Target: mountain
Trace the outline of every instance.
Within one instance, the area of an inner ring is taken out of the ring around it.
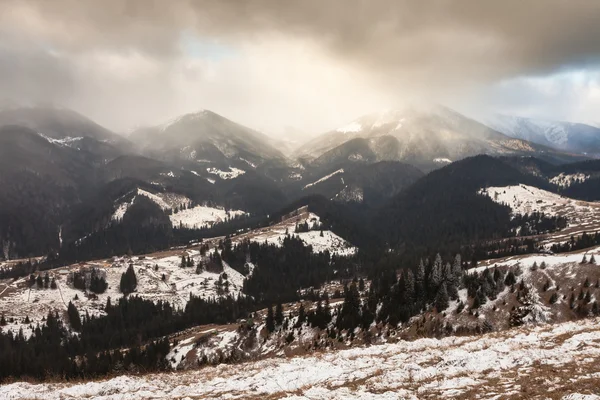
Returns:
[[[545,154],[545,157],[558,160],[569,159],[569,156],[540,145],[507,136],[459,113],[446,107],[441,106],[413,107],[403,109],[386,111],[361,117],[345,126],[322,135],[300,147],[295,155],[310,162],[321,165],[338,162],[342,159],[369,162],[384,160],[397,160],[412,164],[424,170],[432,169],[463,158],[480,154],[501,155],[524,155]]]
[[[496,130],[514,138],[525,140],[551,147],[558,150],[590,155],[596,157],[600,157],[600,127],[579,123],[533,119],[500,114],[496,114],[482,119],[485,124]]]
[[[253,169],[269,160],[285,161],[285,157],[281,152],[271,145],[271,139],[258,132],[227,119],[211,111],[203,110],[194,113],[186,114],[178,117],[162,125],[146,128],[137,129],[130,134],[129,139],[137,144],[146,154],[162,160],[173,161],[198,165],[200,167],[206,164],[212,164],[224,167],[249,168]]]
[[[133,146],[127,139],[110,131],[84,116],[70,109],[46,106],[34,107],[11,107],[0,109],[0,126],[12,125],[25,127],[31,129],[50,142],[60,146],[73,148],[85,152],[90,156],[96,158],[95,162],[104,162],[126,153],[134,151]]]
[[[0,242],[10,243],[10,252],[24,256],[44,254],[52,248],[57,249],[59,245],[59,234],[61,221],[68,213],[70,206],[79,201],[84,193],[90,189],[95,182],[94,165],[90,161],[87,153],[68,147],[58,145],[41,136],[37,132],[23,126],[2,126],[0,130],[0,211]]]
[[[298,194],[303,196],[317,194],[339,202],[349,202],[362,203],[370,207],[378,205],[395,195],[425,175],[419,170],[411,165],[393,161],[382,161],[371,164],[353,163],[347,160],[345,164],[336,165],[333,169],[314,169],[312,173],[308,174],[297,183]]]
[[[494,202],[489,198],[482,196],[478,193],[480,189],[491,186],[503,186],[525,184],[544,189],[551,189],[551,185],[547,180],[524,173],[499,159],[485,155],[480,155],[462,160],[433,171],[397,195],[389,202],[377,211],[377,216],[373,218],[375,225],[379,227],[389,241],[391,246],[425,244],[437,247],[463,245],[469,241],[506,236],[510,221],[510,209]]]

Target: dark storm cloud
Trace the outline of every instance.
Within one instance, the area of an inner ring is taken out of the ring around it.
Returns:
[[[598,62],[600,50],[600,2],[585,0],[556,0],[496,1],[466,0],[450,1],[348,0],[328,1],[316,0],[294,1],[268,0],[243,1],[231,0],[208,1],[126,0],[87,1],[71,0],[35,1],[19,0],[22,11],[38,15],[40,24],[47,25],[41,32],[71,48],[86,48],[90,46],[135,47],[151,52],[168,53],[176,49],[181,28],[195,29],[203,34],[227,37],[232,40],[251,40],[261,33],[275,32],[305,38],[318,43],[334,55],[385,73],[395,71],[417,76],[440,74],[459,79],[461,74],[468,73],[473,77],[494,78],[513,74],[545,72],[576,64]],[[4,7],[13,5],[17,2],[7,0]]]
[[[102,89],[106,99],[88,99],[104,86],[94,81],[106,82],[105,88],[115,87],[127,105],[142,103],[150,107],[154,88],[164,98],[172,98],[170,111],[184,109],[176,104],[215,102],[226,114],[232,93],[243,94],[256,110],[248,111],[248,115],[259,115],[268,109],[267,102],[279,102],[283,111],[303,105],[325,108],[319,102],[339,102],[339,108],[346,107],[354,100],[354,109],[381,103],[393,96],[443,98],[450,93],[456,97],[460,91],[478,90],[481,86],[516,77],[546,75],[567,69],[597,67],[600,57],[600,2],[589,0],[529,0],[521,1],[445,0],[418,1],[412,0],[251,0],[247,1],[227,0],[3,0],[0,4],[0,29],[7,34],[2,37],[0,90],[25,87],[28,97],[72,99],[84,108],[93,102],[95,109],[104,109],[115,95],[108,89]],[[225,61],[217,66],[190,64],[192,57],[182,45],[182,39],[191,33],[198,38],[213,40],[232,48],[237,58],[237,69]],[[309,101],[326,82],[337,79],[342,72],[348,75],[328,89],[340,94]],[[192,81],[197,79],[196,98],[176,92]],[[358,103],[366,86],[382,96]],[[292,71],[295,65],[306,61],[307,73]],[[270,65],[286,74],[263,74]],[[287,88],[299,79],[305,79],[304,87]],[[252,94],[253,90],[269,98],[263,103]],[[131,93],[119,91],[126,79]],[[245,105],[232,105],[232,116]],[[128,114],[143,118],[143,114],[134,110]],[[153,109],[163,109],[164,103],[155,103]],[[134,73],[139,67],[145,71],[138,76]],[[287,95],[294,100],[287,103],[282,99]],[[31,75],[33,84],[24,81]],[[211,97],[202,97],[202,93],[211,93]],[[219,93],[216,86],[227,88]],[[116,118],[123,124],[127,118]]]

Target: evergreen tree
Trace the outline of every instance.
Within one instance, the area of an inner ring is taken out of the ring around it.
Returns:
[[[363,278],[361,277],[359,280],[359,291],[363,292],[365,289],[365,283]]]
[[[596,264],[595,255],[594,257],[593,253],[589,261],[590,264]]]
[[[338,316],[337,325],[340,330],[345,330],[352,331],[361,323],[360,312],[361,308],[360,299],[360,295],[355,284],[351,284],[349,288],[345,292],[345,296],[343,305]]]
[[[301,302],[299,309],[298,317],[297,322],[295,327],[297,328],[301,326],[306,320],[306,315],[304,306]]]
[[[126,295],[131,293],[136,290],[137,284],[137,278],[132,264],[130,264],[125,273],[122,274],[120,282],[120,289],[122,293]]]
[[[74,331],[80,331],[82,327],[81,319],[79,313],[76,308],[71,301],[69,303],[67,311],[67,312],[70,324]]]
[[[283,308],[281,302],[278,302],[276,306],[275,314],[274,319],[275,323],[277,326],[281,326],[283,322],[284,318],[283,312]]]
[[[271,305],[269,305],[267,312],[266,325],[267,331],[270,333],[274,332],[275,328],[275,322],[273,313],[273,309]]]
[[[440,313],[449,307],[449,296],[446,288],[446,284],[442,283],[438,292],[436,296],[435,302],[436,310]]]

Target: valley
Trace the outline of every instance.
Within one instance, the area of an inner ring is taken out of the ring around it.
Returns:
[[[3,259],[0,263],[0,364],[0,380],[22,377],[39,381],[29,384],[18,382],[0,387],[0,396],[36,398],[49,391],[56,396],[100,398],[162,398],[259,398],[387,398],[399,395],[408,398],[517,398],[528,397],[577,398],[578,393],[591,393],[598,379],[594,364],[600,273],[600,198],[593,185],[600,176],[599,163],[502,134],[444,107],[430,110],[389,111],[360,119],[333,134],[314,137],[290,157],[270,146],[265,135],[206,110],[181,116],[159,126],[138,129],[126,138],[133,147],[116,146],[83,117],[66,114],[60,121],[72,127],[54,131],[34,118],[27,128],[9,128],[3,137],[15,162],[0,164],[7,187],[28,189],[5,191],[0,215]],[[550,369],[557,371],[542,384],[537,375]],[[34,156],[36,161],[27,168],[13,168]],[[81,377],[106,380],[77,383]],[[559,356],[568,349],[570,357]]]

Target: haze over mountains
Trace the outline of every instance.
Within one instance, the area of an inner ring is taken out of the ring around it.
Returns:
[[[593,156],[597,129],[583,124],[556,123],[551,125],[525,119],[504,117],[495,119],[494,129],[446,107],[445,106],[411,107],[365,115],[335,130],[312,137],[289,153],[278,141],[208,110],[183,115],[157,126],[137,129],[125,137],[114,133],[72,110],[50,107],[11,107],[0,110],[0,139],[3,145],[0,178],[7,189],[2,199],[1,240],[14,243],[15,255],[39,255],[90,234],[85,230],[100,231],[116,223],[110,218],[118,206],[117,198],[140,188],[153,194],[174,193],[184,197],[186,203],[229,208],[257,215],[268,214],[304,196],[321,195],[338,202],[374,205],[384,203],[428,172],[464,158],[479,155],[536,157],[552,164],[583,160]],[[29,229],[34,215],[44,221],[44,229]],[[41,234],[45,240],[31,240]]]

